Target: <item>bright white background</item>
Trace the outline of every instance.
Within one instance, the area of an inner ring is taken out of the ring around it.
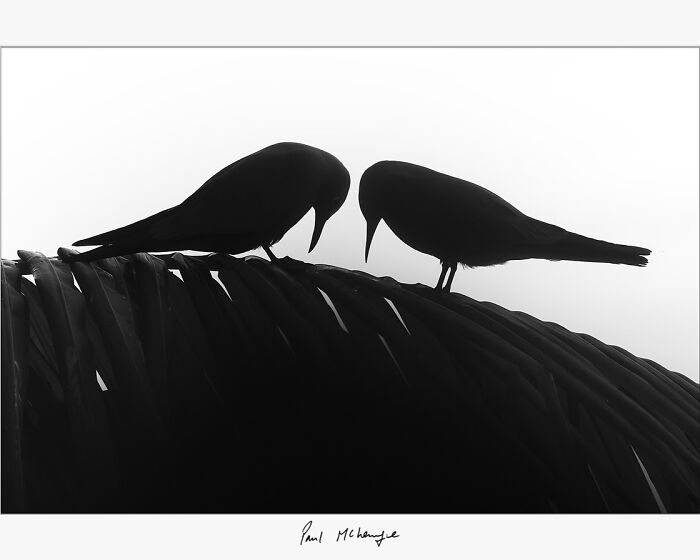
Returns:
[[[292,559],[321,560],[393,559],[408,560],[432,558],[443,560],[625,560],[692,559],[697,555],[697,515],[632,515],[626,516],[536,515],[294,515],[120,515],[4,516],[1,525],[12,538],[12,548],[5,539],[0,546],[15,553],[4,558],[112,560],[223,560]],[[380,548],[368,539],[335,543],[337,531],[358,525],[371,531],[396,530],[401,537],[381,543]],[[322,544],[299,545],[302,528],[311,519],[314,527],[324,531]]]
[[[358,181],[365,168],[382,158],[409,161],[473,181],[494,191],[528,214],[587,236],[652,248],[649,267],[530,260],[473,270],[459,270],[452,289],[480,300],[487,300],[589,334],[698,380],[698,51],[663,49],[340,49],[10,49],[2,54],[2,257],[15,258],[17,249],[37,250],[55,256],[57,247],[134,221],[180,202],[223,166],[262,147],[283,140],[301,141],[330,151],[343,161],[353,177],[348,201],[328,224],[315,252],[305,255],[314,221],[311,212],[277,245],[277,254],[393,277],[402,282],[434,285],[440,270],[439,262],[402,244],[385,225],[379,227],[367,265],[363,261],[365,226],[357,201]]]
[[[125,0],[97,3],[86,0],[12,2],[1,0],[3,16],[0,20],[0,39],[4,45],[149,44],[246,45],[299,44],[620,45],[699,45],[700,5],[689,1],[588,0],[563,3],[557,0],[433,0],[429,3],[412,0],[358,0],[342,3],[319,0],[262,0],[247,4],[217,0],[180,1],[164,0]],[[371,553],[373,545],[343,549],[299,550],[296,537],[308,516],[5,516],[0,517],[0,545],[3,556],[14,558],[178,558],[356,558],[364,554],[385,558],[438,557],[442,558],[553,559],[627,558],[646,559],[695,557],[697,516],[456,516],[412,515],[381,517],[365,515],[342,516],[342,524],[397,527],[403,538]],[[338,516],[312,516],[325,525],[332,528]],[[312,256],[315,260],[327,248],[325,238]],[[650,73],[646,85],[653,85],[656,77]],[[486,185],[499,192],[503,185]],[[688,114],[688,127],[694,122]]]

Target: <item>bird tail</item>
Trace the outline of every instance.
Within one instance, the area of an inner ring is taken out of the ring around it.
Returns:
[[[105,245],[82,253],[66,253],[60,254],[61,260],[66,263],[91,261],[101,259],[139,252],[143,250],[135,247],[131,248],[120,245]]]
[[[552,260],[563,260],[610,263],[615,264],[625,264],[635,266],[647,266],[648,260],[644,255],[652,254],[650,250],[642,247],[624,245],[611,243],[586,237],[578,234],[569,233],[566,237],[549,245],[541,247],[542,253],[541,258]]]
[[[148,233],[152,226],[161,221],[172,213],[172,209],[167,209],[158,213],[129,225],[125,226],[84,239],[76,241],[72,245],[76,246],[97,245],[121,244],[135,237],[140,237]],[[83,253],[87,254],[91,252]]]

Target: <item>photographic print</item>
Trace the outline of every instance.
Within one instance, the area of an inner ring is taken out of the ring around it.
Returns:
[[[428,514],[697,513],[700,509],[700,389],[698,383],[698,49],[656,48],[7,48],[2,51],[2,512],[7,513],[312,513]],[[349,528],[346,535],[383,542],[396,536]],[[313,546],[319,525],[299,525],[299,537]]]

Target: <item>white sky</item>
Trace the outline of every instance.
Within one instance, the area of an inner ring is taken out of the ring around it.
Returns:
[[[2,258],[16,258],[16,249],[38,250],[50,255],[75,240],[124,225],[182,201],[220,168],[266,145],[287,140],[311,144],[335,154],[351,172],[352,184],[346,205],[329,222],[314,253],[306,255],[314,217],[309,213],[276,247],[276,254],[389,276],[403,282],[434,285],[440,272],[439,262],[402,244],[384,224],[378,228],[367,265],[363,259],[365,227],[357,201],[357,185],[364,168],[384,158],[416,163],[478,183],[503,197],[527,214],[584,235],[614,242],[648,247],[653,250],[648,268],[532,260],[456,273],[453,290],[589,334],[698,380],[698,51],[670,49],[405,49],[401,50],[155,49],[2,50]]]

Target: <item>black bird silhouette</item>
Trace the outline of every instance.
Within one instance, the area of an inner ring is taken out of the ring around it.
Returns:
[[[275,243],[313,207],[315,214],[315,222],[309,252],[316,246],[326,221],[341,207],[347,196],[350,180],[348,171],[337,158],[317,148],[298,143],[285,142],[272,145],[232,163],[214,175],[181,204],[129,225],[76,242],[75,246],[98,245],[102,246],[84,253],[63,257],[64,262],[85,261],[138,252],[155,251],[199,250],[235,254],[261,247],[266,251],[271,260],[277,260],[269,248]]]
[[[359,190],[360,207],[367,223],[365,257],[367,261],[372,238],[382,218],[401,240],[418,251],[435,256],[441,261],[442,269],[436,289],[450,290],[458,263],[471,267],[501,264],[507,261],[532,258],[625,264],[644,267],[648,262],[644,256],[652,252],[645,248],[609,243],[569,232],[557,226],[529,217],[495,194],[480,186],[418,165],[396,161],[381,161],[369,167],[361,178]],[[446,285],[442,287],[448,268],[450,272]]]

